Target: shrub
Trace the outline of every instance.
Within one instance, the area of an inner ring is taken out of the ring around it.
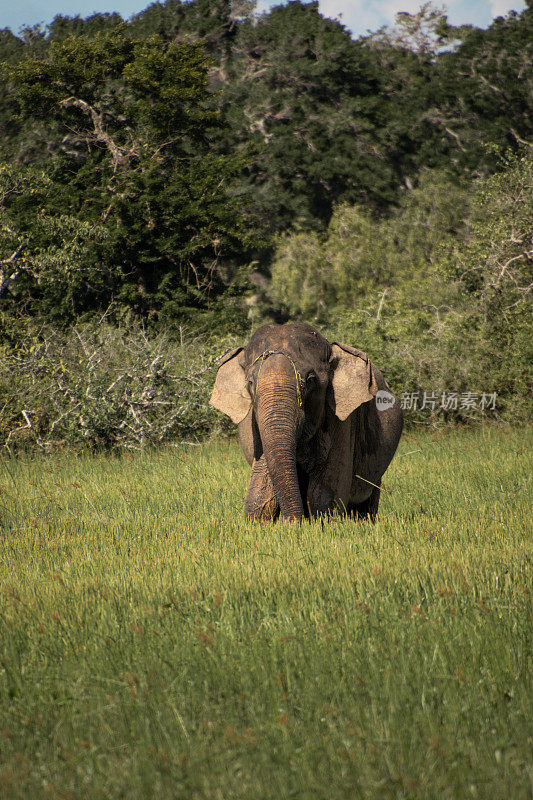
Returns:
[[[308,318],[327,319],[333,306],[345,310],[364,306],[365,301],[378,291],[405,284],[409,291],[418,294],[421,285],[426,289],[428,277],[435,280],[436,262],[450,254],[463,233],[467,206],[466,191],[452,183],[441,173],[428,172],[422,176],[419,186],[405,195],[402,204],[392,216],[382,219],[373,218],[362,206],[338,206],[332,217],[326,237],[323,241],[314,233],[287,234],[279,239],[272,267],[272,298],[294,315],[302,315]]]
[[[112,327],[105,322],[74,326],[69,332],[59,332],[46,326],[36,330],[30,324],[17,337],[16,346],[6,343],[0,346],[0,443],[10,451],[23,447],[37,446],[47,451],[60,446],[103,448],[140,448],[186,437],[198,437],[223,424],[209,406],[208,401],[215,374],[217,358],[233,341],[200,334],[190,341],[173,342],[164,335],[149,336],[138,323],[127,329]]]

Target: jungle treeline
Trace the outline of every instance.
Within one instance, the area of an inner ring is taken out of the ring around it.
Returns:
[[[85,19],[57,16],[49,26],[0,31],[0,438],[3,444],[137,446],[210,431],[217,417],[204,407],[216,354],[265,320],[306,319],[330,335],[370,351],[398,393],[421,396],[409,411],[420,424],[474,420],[487,415],[511,421],[524,420],[528,414],[531,357],[533,70],[533,7],[495,19],[488,29],[451,25],[444,12],[426,2],[416,14],[399,13],[395,25],[354,38],[340,22],[322,17],[316,2],[293,1],[258,16],[248,0],[166,0],[124,21],[119,14],[95,14]],[[441,397],[468,393],[477,398],[497,394],[496,404],[439,402]]]

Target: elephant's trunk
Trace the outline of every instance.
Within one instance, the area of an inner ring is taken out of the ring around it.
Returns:
[[[281,516],[286,519],[296,521],[302,520],[304,514],[296,467],[296,433],[298,418],[298,401],[297,380],[293,363],[283,354],[274,354],[263,362],[257,381],[256,390],[257,397],[256,418],[269,473],[280,507]]]

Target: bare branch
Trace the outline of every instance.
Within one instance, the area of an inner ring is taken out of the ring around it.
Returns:
[[[0,261],[0,266],[7,266],[13,263],[16,259],[22,250],[24,246],[24,242],[19,245],[19,246],[13,253],[10,257],[2,261]]]
[[[459,148],[462,152],[466,152],[465,148],[462,144],[458,135],[458,134],[451,130],[449,127],[445,126],[444,129],[449,135],[455,139]]]
[[[513,127],[510,127],[510,132],[517,142],[526,146],[530,148],[533,148],[533,143],[526,140],[522,139],[514,129]]]
[[[501,267],[500,272],[495,281],[490,284],[493,288],[498,288],[509,266],[514,262],[518,260],[522,260],[523,258],[527,257],[527,253],[520,253],[520,254],[510,258]]]
[[[60,106],[64,108],[74,107],[80,110],[90,117],[93,125],[95,141],[103,143],[107,148],[112,156],[113,164],[113,171],[116,172],[119,166],[128,166],[131,158],[138,154],[135,146],[128,150],[118,146],[106,130],[104,125],[102,112],[97,112],[94,108],[84,101],[78,98],[72,96],[60,102]]]
[[[8,289],[11,284],[23,273],[26,271],[20,264],[10,275],[8,269],[0,269],[0,297],[2,297]],[[9,267],[15,263],[23,248],[25,243],[23,241],[19,246],[12,254],[10,257],[0,262],[0,267]]]

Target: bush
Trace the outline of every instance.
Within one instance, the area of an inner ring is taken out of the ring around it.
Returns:
[[[361,206],[339,206],[333,214],[325,239],[321,241],[317,234],[298,232],[280,237],[273,262],[271,294],[275,302],[284,305],[291,315],[300,315],[318,320],[327,320],[333,306],[345,310],[359,307],[363,309],[368,298],[393,286],[404,284],[417,295],[421,284],[427,290],[427,279],[437,280],[435,263],[450,254],[463,234],[468,200],[465,190],[450,182],[444,174],[427,172],[422,177],[418,187],[404,196],[402,204],[392,216],[378,220]]]
[[[69,332],[59,332],[46,326],[36,330],[29,326],[16,337],[16,346],[6,343],[0,346],[0,443],[10,451],[35,446],[47,451],[62,446],[101,448],[140,448],[186,437],[199,437],[224,424],[207,403],[216,373],[216,358],[234,343],[230,340],[200,334],[191,340],[173,342],[164,335],[149,336],[138,323],[128,329],[112,327],[105,322],[74,326]]]

